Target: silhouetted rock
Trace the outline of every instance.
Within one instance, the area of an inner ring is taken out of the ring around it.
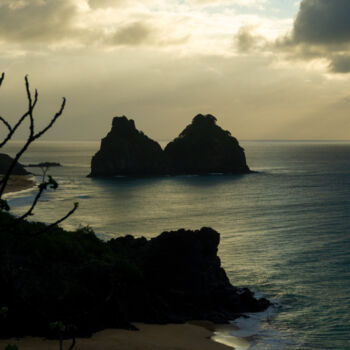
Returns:
[[[164,173],[164,157],[163,152],[159,144],[155,141],[146,136],[143,132],[138,131],[135,126],[134,121],[123,116],[113,118],[112,128],[106,137],[102,139],[100,150],[93,156],[91,163],[91,172],[90,176],[94,177],[115,176],[121,175],[130,176],[155,175]]]
[[[237,140],[227,131],[216,125],[216,118],[211,115],[205,115],[199,114],[193,118],[192,123],[185,128],[178,137],[168,144],[164,151],[169,161],[171,174],[196,174],[219,173],[248,173],[249,169],[247,165],[244,150],[239,144]]]
[[[96,177],[124,175],[129,176],[195,174],[224,173],[246,173],[250,172],[246,162],[244,150],[239,144],[236,138],[232,137],[229,131],[224,130],[216,125],[216,118],[211,115],[204,115],[198,114],[179,136],[167,145],[163,152],[158,143],[152,140],[136,129],[133,120],[129,120],[125,117],[114,117],[112,128],[108,135],[102,140],[100,149],[91,160],[91,176]]]
[[[262,311],[271,304],[265,299],[256,299],[248,289],[237,288],[231,285],[222,267],[217,253],[220,236],[214,229],[204,228],[196,231],[182,230],[164,233],[150,240],[129,236],[113,239],[108,242],[101,241],[88,229],[81,229],[74,232],[68,232],[57,227],[48,232],[37,235],[46,225],[29,221],[15,227],[15,234],[9,231],[16,219],[0,211],[0,298],[2,305],[8,307],[8,317],[0,317],[0,336],[49,335],[49,323],[57,319],[67,325],[72,324],[77,327],[79,335],[88,335],[98,330],[116,327],[130,327],[130,322],[165,323],[202,319],[222,323],[234,319],[244,312]]]
[[[227,322],[235,318],[243,312],[257,312],[265,309],[271,304],[265,299],[256,299],[248,289],[243,289],[232,286],[221,264],[220,259],[217,254],[220,237],[219,233],[209,227],[194,231],[181,229],[177,231],[163,233],[157,237],[148,241],[144,238],[136,238],[129,236],[112,240],[108,243],[117,254],[124,256],[135,264],[142,272],[144,279],[143,294],[132,300],[133,305],[137,301],[141,302],[134,310],[133,320],[154,323],[183,322],[196,319],[208,320],[219,323]]]
[[[13,161],[13,159],[9,156],[6,154],[1,153],[0,156],[0,174],[6,174],[7,171],[11,165]],[[29,174],[20,163],[17,163],[14,168],[12,172],[12,175],[25,175]]]

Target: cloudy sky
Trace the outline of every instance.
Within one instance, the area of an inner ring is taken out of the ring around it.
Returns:
[[[76,0],[0,0],[0,71],[6,72],[6,79],[0,91],[0,114],[13,122],[26,108],[23,75],[29,74],[31,85],[39,89],[39,101],[37,109],[37,125],[42,125],[59,107],[61,96],[68,99],[64,114],[46,138],[54,140],[99,140],[110,128],[112,118],[117,115],[125,115],[134,119],[138,128],[157,140],[166,140],[175,137],[197,113],[210,113],[216,116],[220,125],[229,130],[239,139],[349,139],[350,131],[350,0]]]

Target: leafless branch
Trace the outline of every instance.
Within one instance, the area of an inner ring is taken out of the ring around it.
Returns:
[[[41,196],[45,189],[45,187],[40,185],[39,186],[39,190],[34,199],[31,206],[26,213],[16,219],[16,221],[20,221],[28,217],[29,216],[33,215],[33,211],[39,200]]]
[[[0,77],[0,87],[5,77],[5,73],[3,72]]]
[[[17,129],[28,116],[29,114],[27,111],[18,121],[5,138],[0,144],[0,148],[1,148],[10,140]],[[9,125],[7,122],[6,123]]]
[[[27,94],[28,104],[28,110],[20,119],[12,130],[6,138],[0,145],[1,148],[12,136],[21,123],[23,122],[25,118],[29,116],[30,122],[30,133],[25,143],[20,150],[16,155],[2,180],[0,184],[0,200],[4,192],[6,187],[11,173],[22,155],[28,148],[32,142],[39,138],[51,128],[57,120],[62,114],[66,104],[66,100],[64,97],[61,106],[59,110],[54,116],[51,120],[49,124],[37,133],[35,133],[34,126],[34,119],[33,112],[35,107],[38,100],[38,93],[35,89],[34,99],[33,101],[29,83],[28,76],[25,76],[25,85]],[[2,77],[5,75],[3,73]]]
[[[65,107],[66,101],[66,100],[63,96],[62,103],[60,109],[55,115],[47,126],[41,130],[41,131],[34,135],[34,140],[39,138],[40,137],[50,129],[56,121],[62,114]]]
[[[12,127],[10,125],[4,118],[0,116],[0,120],[8,129],[10,133],[12,131]]]
[[[65,220],[69,217],[78,209],[79,205],[77,202],[76,202],[71,210],[64,216],[60,219],[53,223],[49,225],[43,230],[36,233],[35,235],[40,235],[46,232],[47,232]]]
[[[72,342],[68,350],[72,350],[76,344],[76,339],[74,335],[73,334]]]

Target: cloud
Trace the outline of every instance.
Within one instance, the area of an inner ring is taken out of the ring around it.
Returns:
[[[257,49],[263,45],[264,46],[266,42],[266,41],[263,36],[254,33],[254,27],[250,26],[242,26],[238,31],[234,38],[235,44],[235,45],[239,51],[244,53],[247,52]]]
[[[269,2],[267,1],[269,0],[190,0],[194,3],[202,5],[216,5],[225,3],[228,4],[232,5],[236,5],[244,7],[258,8],[260,9]]]
[[[88,3],[91,8],[105,8],[118,6],[124,3],[125,3],[126,0],[88,0]]]
[[[58,1],[54,0],[2,0],[0,4],[0,40],[15,42],[48,42],[54,40],[61,40],[75,30],[75,25],[74,23],[78,10],[75,0],[62,0]]]
[[[152,27],[144,23],[140,22],[136,22],[127,25],[116,31],[113,35],[110,42],[114,45],[135,45],[135,46],[148,43],[154,42],[154,35],[155,33]]]
[[[348,46],[350,39],[350,22],[349,18],[350,10],[350,1],[346,0],[338,0],[334,1],[326,0],[302,0],[299,11],[294,23],[292,36],[292,40],[297,43],[302,43],[314,45],[331,45]]]
[[[322,59],[328,61],[330,70],[335,73],[346,73],[350,72],[350,0],[338,0],[334,1],[326,0],[302,0],[290,34],[278,40],[275,46],[277,50],[284,51],[292,58],[296,58],[308,60],[317,59]]]
[[[145,45],[163,47],[183,44],[189,39],[190,35],[176,25],[176,17],[173,21],[167,13],[152,13],[143,2],[126,0],[0,0],[0,44],[6,44],[8,49],[12,46],[17,50],[21,48],[25,50],[36,50],[41,46],[41,50],[56,49],[62,47],[74,48],[87,47],[110,48],[122,46],[136,46]]]

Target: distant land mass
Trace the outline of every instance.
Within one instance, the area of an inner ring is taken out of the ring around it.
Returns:
[[[0,153],[0,174],[4,175],[5,174],[6,174],[11,165],[13,161],[13,160],[9,155],[2,153]],[[12,172],[10,173],[13,175],[27,175],[29,174],[20,163],[17,162]]]
[[[38,163],[31,163],[23,166],[28,167],[61,167],[62,165],[60,163],[56,162],[42,162]]]
[[[243,149],[229,131],[224,130],[216,124],[217,119],[210,114],[206,115],[198,114],[182,132],[162,150],[161,146],[142,132],[136,129],[134,121],[124,116],[113,118],[112,128],[106,137],[102,139],[100,149],[93,157],[91,163],[91,172],[89,176],[94,177],[131,176],[172,175],[199,174],[222,173],[241,174],[250,172]]]

